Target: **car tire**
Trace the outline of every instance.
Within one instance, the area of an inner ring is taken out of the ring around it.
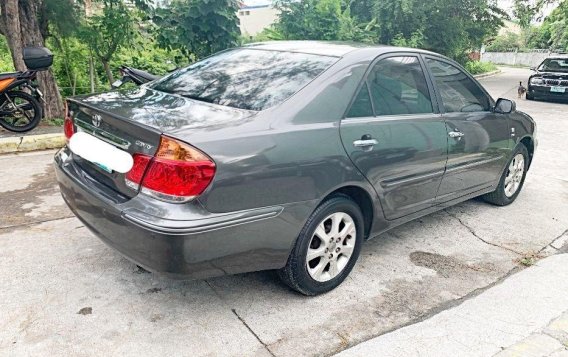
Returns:
[[[528,150],[523,144],[519,144],[515,149],[502,174],[498,185],[495,191],[481,196],[484,200],[495,205],[502,206],[508,205],[515,201],[523,186],[528,168],[529,160]]]
[[[531,100],[531,101],[535,100],[535,99],[534,95],[529,93],[528,91],[526,94],[526,100]]]
[[[346,195],[334,195],[327,199],[319,205],[308,219],[297,239],[285,267],[279,270],[278,274],[282,281],[294,290],[308,296],[318,295],[329,291],[341,284],[353,268],[359,256],[364,237],[364,220],[359,206]]]

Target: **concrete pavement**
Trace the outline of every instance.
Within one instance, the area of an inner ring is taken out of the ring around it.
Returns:
[[[519,270],[527,257],[545,257],[565,248],[563,235],[568,228],[568,158],[565,147],[568,124],[565,104],[519,101],[518,107],[534,116],[538,124],[540,145],[522,193],[512,206],[496,207],[477,200],[472,200],[397,228],[366,243],[359,261],[351,275],[341,287],[323,296],[308,298],[292,293],[279,282],[273,272],[262,272],[197,281],[180,282],[145,273],[94,237],[66,208],[56,187],[51,163],[53,152],[3,155],[0,159],[0,277],[4,287],[0,291],[0,355],[142,355],[166,354],[199,356],[212,355],[240,356],[261,355],[287,356],[296,355],[330,355],[377,336],[426,319],[465,301],[477,292],[503,280],[512,272]],[[521,69],[504,69],[502,74],[482,80],[493,95],[516,99],[517,81],[528,78],[529,71]]]
[[[541,260],[535,265],[509,277],[501,283],[456,307],[438,314],[427,320],[395,331],[370,340],[340,353],[336,357],[377,356],[389,357],[408,356],[491,356],[505,357],[560,356],[568,354],[568,254],[560,254]]]

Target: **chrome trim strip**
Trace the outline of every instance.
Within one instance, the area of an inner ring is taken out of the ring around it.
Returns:
[[[463,164],[456,164],[448,168],[446,168],[446,173],[451,173],[457,171],[470,169],[474,167],[482,165],[491,163],[497,161],[502,160],[504,156],[502,154],[501,156],[489,159],[482,160]]]
[[[412,182],[424,180],[429,178],[433,178],[444,175],[444,170],[439,171],[425,174],[419,176],[390,179],[385,180],[380,182],[380,185],[385,188],[389,188],[400,185],[405,184],[412,183]]]
[[[115,135],[89,124],[82,120],[74,117],[74,122],[77,126],[103,141],[126,150],[131,146],[131,143]]]
[[[242,212],[194,221],[169,221],[176,225],[168,226],[149,222],[142,217],[137,217],[127,212],[122,212],[122,217],[132,223],[143,228],[157,233],[174,235],[197,234],[230,227],[269,218],[276,217],[283,211],[283,207],[279,206],[265,208],[252,211]]]

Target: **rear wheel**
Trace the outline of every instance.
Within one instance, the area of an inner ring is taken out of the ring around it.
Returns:
[[[528,152],[526,148],[523,144],[519,144],[513,153],[512,157],[509,162],[502,175],[496,190],[481,197],[486,201],[495,205],[504,206],[510,204],[516,199],[520,192],[524,183],[528,166]]]
[[[6,129],[15,132],[25,132],[33,129],[38,125],[42,117],[42,109],[40,103],[30,94],[20,91],[12,91],[0,94],[0,125]]]
[[[281,279],[294,290],[306,295],[315,295],[327,292],[340,285],[350,272],[355,264],[359,255],[364,235],[363,216],[357,204],[348,197],[343,195],[337,195],[326,200],[315,210],[306,223],[298,238],[285,267],[278,272]]]

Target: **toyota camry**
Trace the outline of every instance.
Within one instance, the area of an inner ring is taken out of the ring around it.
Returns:
[[[535,122],[527,115],[516,110],[515,103],[506,99],[495,100],[457,63],[440,55],[422,50],[382,46],[367,47],[354,44],[298,41],[262,43],[226,50],[132,90],[68,98],[64,129],[69,143],[55,155],[55,167],[63,198],[78,218],[101,240],[144,269],[176,278],[200,278],[272,269],[294,290],[307,295],[321,294],[338,286],[353,269],[365,241],[413,219],[478,196],[495,205],[506,206],[519,196],[537,144]]]

